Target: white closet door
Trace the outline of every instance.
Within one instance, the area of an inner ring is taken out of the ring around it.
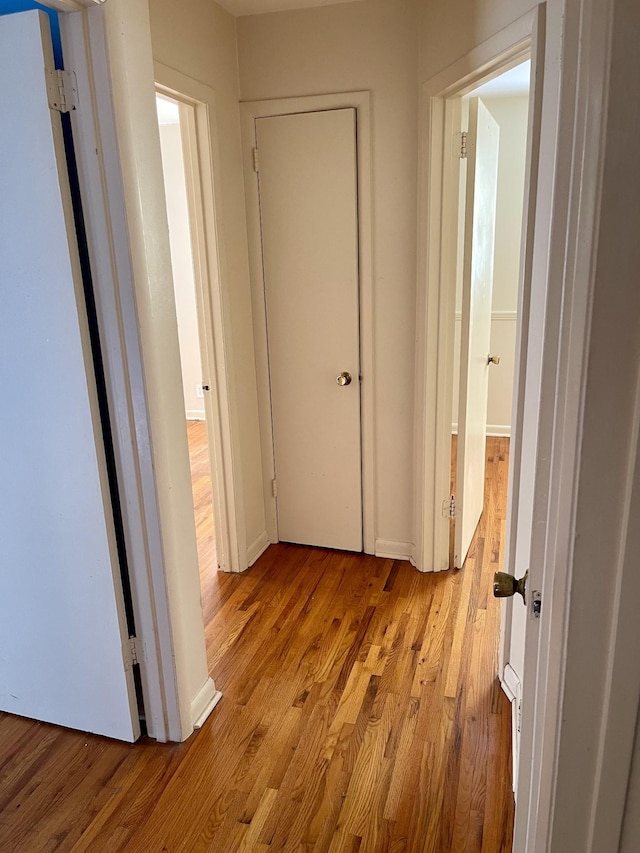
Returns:
[[[0,387],[2,391],[0,426],[0,710],[130,741],[139,735],[133,679],[123,654],[127,638],[109,495],[61,130],[61,116],[48,106],[47,75],[53,67],[47,16],[37,11],[0,17],[0,73],[3,80],[2,109],[3,132],[0,137],[0,258]]]
[[[455,525],[455,566],[462,567],[484,506],[484,488],[490,339],[494,257],[499,134],[499,127],[481,100],[476,98],[469,101],[469,126],[467,142],[467,186],[465,208],[465,227],[459,400],[456,488],[456,500],[459,510]]]
[[[256,136],[259,155],[259,184],[277,494],[278,533],[280,540],[357,551],[362,550],[362,517],[359,330],[356,113],[353,108],[256,119]],[[349,374],[342,386],[335,381],[342,374]]]

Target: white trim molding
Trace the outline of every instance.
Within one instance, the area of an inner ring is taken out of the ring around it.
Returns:
[[[486,433],[487,437],[511,437],[511,426],[507,424],[490,424],[488,423],[486,427]],[[452,425],[451,431],[453,435],[458,435],[458,423],[455,421]]]
[[[208,677],[201,689],[194,698],[191,705],[191,713],[194,730],[200,729],[210,714],[221,699],[223,695],[216,687],[212,679]]]
[[[375,557],[397,560],[401,560],[413,562],[415,550],[413,543],[391,540],[376,539],[375,546]]]
[[[271,543],[266,530],[264,530],[259,535],[247,548],[247,559],[248,567],[251,567],[267,549]]]
[[[231,325],[228,293],[231,287],[226,257],[225,242],[220,231],[220,224],[224,218],[216,188],[222,185],[216,112],[216,98],[214,90],[202,83],[158,62],[154,62],[155,90],[176,99],[181,104],[181,123],[184,118],[185,163],[190,191],[188,195],[200,339],[203,383],[211,386],[212,390],[204,399],[211,456],[213,501],[218,562],[223,571],[242,572],[249,565],[246,536],[235,386],[232,380]]]
[[[87,10],[86,17],[105,23],[95,42],[106,54],[100,82],[98,119],[109,116],[109,135],[100,135],[98,149],[110,158],[111,171],[104,181],[117,203],[118,218],[111,217],[119,238],[116,255],[130,313],[119,303],[117,321],[131,330],[126,353],[127,369],[136,368],[133,401],[145,416],[144,431],[136,431],[135,457],[149,501],[146,526],[149,568],[144,564],[129,566],[135,601],[150,599],[137,629],[143,633],[144,649],[151,650],[163,660],[162,685],[168,710],[163,731],[159,728],[152,735],[162,740],[186,740],[193,732],[192,702],[209,675],[206,654],[184,409],[159,137],[154,91],[154,76],[148,4],[110,0],[105,5]]]
[[[87,108],[71,111],[71,116],[103,358],[131,588],[138,641],[144,652],[140,667],[144,712],[149,736],[160,741],[183,739],[190,727],[180,705],[162,539],[149,422],[133,272],[118,139],[113,105],[113,84],[110,68],[113,64],[106,33],[107,8],[92,7],[79,14],[60,14],[60,24],[66,61],[75,70],[80,100]],[[77,12],[66,3],[57,3],[56,9]]]
[[[536,27],[537,10],[525,15],[424,84],[421,93],[419,188],[417,322],[415,414],[415,513],[416,565],[425,572],[449,569],[449,524],[439,510],[450,489],[450,450],[455,324],[455,291],[458,232],[457,200],[459,188],[460,159],[451,156],[452,147],[446,143],[461,126],[461,97],[480,83],[516,65],[530,55],[532,35]]]
[[[511,703],[512,709],[512,788],[515,795],[517,791],[517,785],[519,761],[520,727],[521,722],[522,686],[520,679],[515,671],[510,664],[506,664],[500,677],[500,681],[503,691]]]
[[[518,314],[516,310],[510,311],[500,310],[502,311],[491,311],[491,322],[502,321],[506,321],[517,322],[518,318]],[[462,318],[462,311],[456,311],[455,316],[456,322],[461,322]]]

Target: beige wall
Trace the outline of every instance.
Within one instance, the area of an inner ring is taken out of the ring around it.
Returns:
[[[227,278],[226,286],[233,326],[233,358],[248,544],[264,529],[260,459],[239,126],[237,100],[253,100],[366,89],[372,93],[372,134],[376,424],[376,538],[404,542],[413,541],[413,453],[417,149],[418,135],[418,84],[533,7],[531,0],[488,0],[480,6],[467,0],[457,4],[436,0],[424,5],[414,0],[369,0],[313,9],[233,18],[211,0],[187,0],[178,6],[170,0],[150,0],[154,59],[211,86],[216,91],[223,185],[219,187]]]
[[[418,58],[417,4],[393,0],[368,0],[356,3],[241,18],[237,20],[241,99],[245,101],[369,89],[372,107],[373,257],[375,331],[376,457],[376,538],[409,543],[413,538],[413,429],[415,297]]]
[[[420,38],[420,81],[426,81],[507,26],[538,5],[534,0],[456,0],[430,0],[421,3]]]
[[[170,67],[209,86],[215,91],[217,132],[221,165],[221,183],[216,188],[216,202],[222,243],[220,247],[223,295],[229,310],[232,333],[231,381],[237,403],[234,424],[239,436],[239,449],[247,544],[251,544],[265,528],[254,357],[240,137],[235,19],[212,0],[185,0],[178,4],[171,0],[150,0],[151,32],[154,60]]]

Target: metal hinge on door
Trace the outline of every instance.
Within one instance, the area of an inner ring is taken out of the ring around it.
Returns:
[[[128,638],[125,654],[125,660],[126,668],[129,669],[134,665],[141,663],[139,652],[138,651],[137,638],[134,636]]]
[[[274,478],[271,485],[272,487],[272,495],[275,499],[277,496],[277,480]]]
[[[63,113],[67,113],[78,108],[78,102],[77,85],[75,73],[71,71],[57,69],[47,72],[47,86],[49,107]]]
[[[444,518],[455,519],[458,513],[455,496],[452,495],[449,499],[443,501],[442,508],[442,513]]]
[[[258,148],[254,146],[253,151],[253,167],[255,172],[258,173],[259,171],[259,157]]]
[[[468,133],[465,131],[454,134],[454,156],[458,157],[461,159],[467,159],[467,145]]]

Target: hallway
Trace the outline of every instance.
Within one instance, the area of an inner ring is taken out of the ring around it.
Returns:
[[[164,745],[145,740],[130,746],[5,715],[0,716],[0,849],[10,851],[76,850],[143,851],[211,850],[422,851],[433,853],[510,851],[513,810],[511,789],[510,706],[496,679],[500,606],[491,596],[491,578],[502,559],[509,441],[489,438],[485,510],[464,571],[421,575],[407,563],[284,544],[271,547],[245,575],[208,573],[203,586],[209,667],[225,697],[201,730],[184,744]]]

